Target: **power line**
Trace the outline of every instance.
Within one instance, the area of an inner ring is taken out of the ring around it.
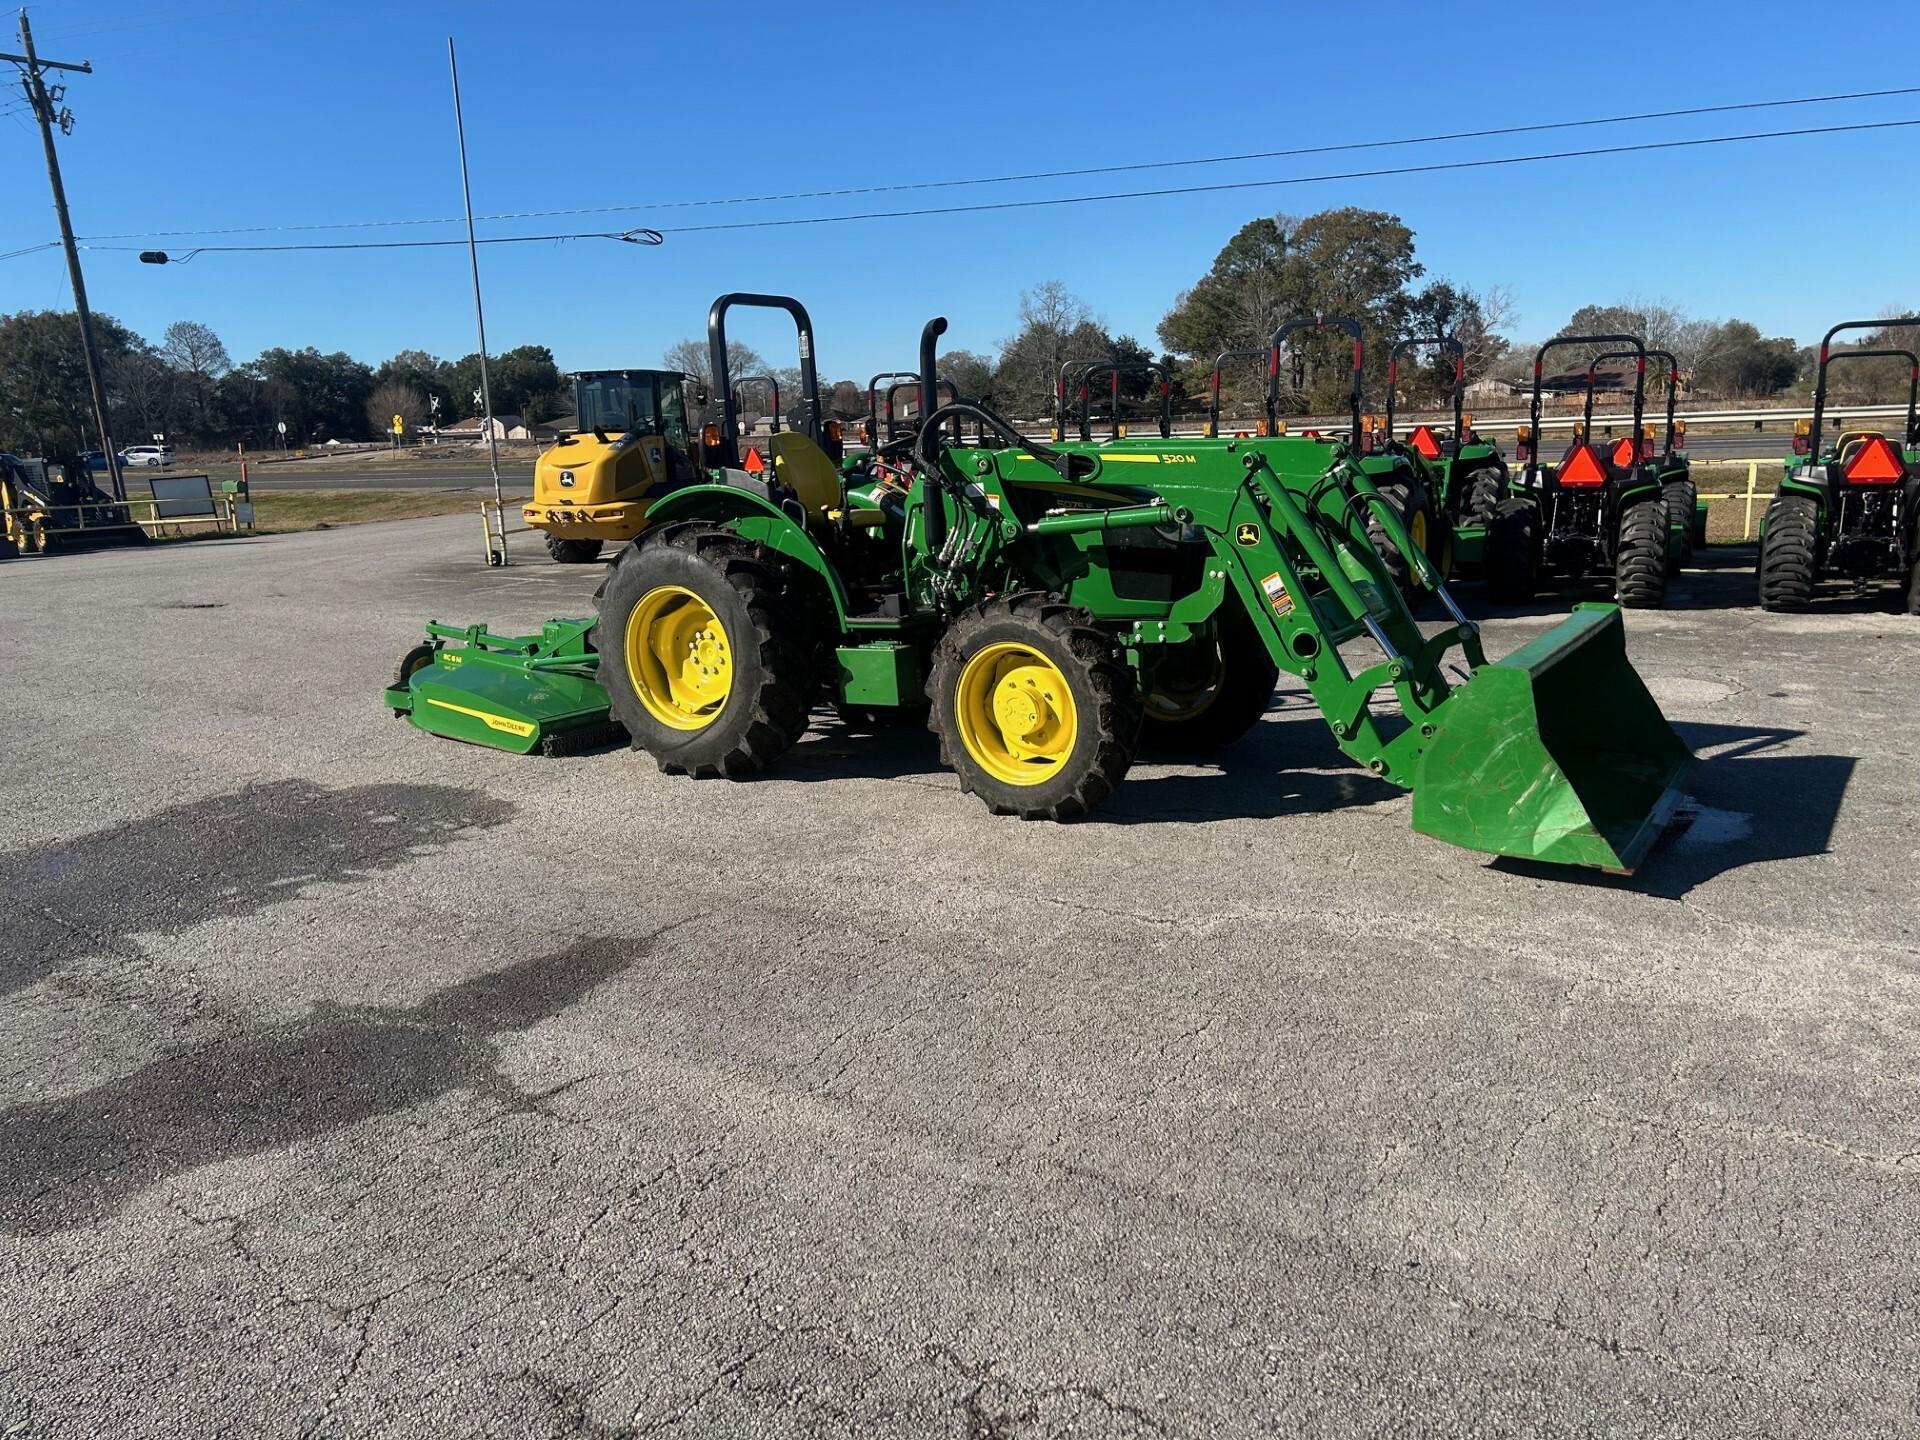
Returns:
[[[153,263],[186,263],[202,253],[260,253],[306,251],[383,250],[465,246],[470,242],[463,238],[425,240],[290,243],[280,244],[194,247],[178,255],[167,255],[163,252],[142,250],[142,255],[165,256]],[[478,238],[472,242],[479,245],[560,242],[591,239],[604,239],[654,247],[663,243],[663,233],[659,230],[637,227],[623,232],[594,232]],[[137,246],[87,244],[80,247],[87,250],[130,252],[142,249]],[[43,245],[11,253],[22,254],[47,247]]]
[[[1920,95],[1920,86],[1683,108],[1567,121],[1537,123],[1382,140],[1346,142],[1278,150],[1175,160],[1140,162],[970,178],[897,183],[759,195],[492,213],[474,217],[480,222],[759,204],[996,185],[1029,181],[1184,168],[1441,143],[1757,110]],[[463,216],[302,224],[284,224],[121,233],[82,237],[94,241],[175,238],[246,234],[389,228],[463,223]]]
[[[640,233],[660,237],[679,235],[1043,208],[1295,186],[1329,182],[1472,170],[1627,154],[1644,153],[1802,137],[1920,127],[1920,118],[1617,145],[1576,150],[1254,180],[1060,197],[1050,197],[808,217],[791,217],[653,229],[616,235],[600,232],[481,238],[479,244],[507,244],[625,237]],[[195,247],[186,258],[203,253],[247,253],[301,251],[335,251],[420,248],[465,244],[462,239],[409,241],[353,241]],[[88,245],[89,250],[132,251],[138,246]]]

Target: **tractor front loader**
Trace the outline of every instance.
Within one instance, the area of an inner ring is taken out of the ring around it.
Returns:
[[[1845,322],[1827,331],[1820,348],[1811,421],[1797,422],[1792,458],[1764,517],[1758,571],[1761,606],[1769,610],[1804,610],[1823,577],[1842,576],[1863,592],[1877,579],[1893,578],[1903,582],[1905,612],[1920,616],[1920,353],[1896,347],[1833,352],[1833,337],[1847,330],[1920,326],[1920,316],[1889,320]],[[1908,364],[1909,401],[1903,440],[1897,442],[1880,431],[1841,431],[1830,448],[1822,448],[1830,367],[1834,362],[1900,358]]]
[[[1642,433],[1647,349],[1637,337],[1626,335],[1557,336],[1536,351],[1530,418],[1515,444],[1521,473],[1509,481],[1509,495],[1488,518],[1484,556],[1490,600],[1509,603],[1531,598],[1543,575],[1557,572],[1577,581],[1597,573],[1609,576],[1622,606],[1656,608],[1664,604],[1669,573],[1677,568],[1691,518],[1671,524],[1660,470]],[[1592,406],[1597,370],[1591,359],[1585,371],[1586,418],[1560,462],[1551,465],[1538,460],[1545,357],[1551,349],[1572,346],[1621,346],[1635,361],[1632,433],[1607,452],[1591,443]]]
[[[1125,777],[1158,695],[1162,732],[1240,733],[1260,717],[1279,670],[1297,677],[1321,709],[1341,750],[1377,777],[1411,790],[1417,831],[1485,852],[1628,871],[1644,856],[1693,761],[1627,662],[1618,609],[1591,605],[1507,660],[1488,663],[1479,638],[1353,445],[1327,436],[1036,445],[984,405],[957,400],[922,417],[906,489],[853,486],[805,435],[782,435],[774,471],[753,476],[733,465],[660,501],[647,531],[613,566],[592,620],[556,622],[537,641],[510,719],[532,724],[526,695],[591,669],[613,718],[668,773],[734,778],[768,769],[800,738],[816,699],[879,708],[921,707],[962,787],[1000,814],[1067,821],[1095,809]],[[416,700],[473,659],[444,629],[430,636],[428,656],[386,698],[424,728],[455,733]],[[1374,541],[1377,526],[1450,618],[1431,638],[1420,631]],[[730,296],[717,303],[711,332],[719,370],[721,315],[729,304],[780,304],[807,334],[805,310],[782,297]],[[938,319],[921,336],[923,390],[934,393]],[[533,736],[499,734],[483,726],[460,737],[522,750]],[[955,445],[943,431],[956,418],[984,430],[986,444]]]

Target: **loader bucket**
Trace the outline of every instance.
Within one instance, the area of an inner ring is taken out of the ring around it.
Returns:
[[[1481,667],[1432,714],[1437,732],[1418,763],[1414,787],[1414,829],[1457,845],[1503,855],[1629,874],[1642,860],[1675,808],[1694,757],[1669,724],[1626,657],[1621,611],[1614,605],[1584,604],[1564,623],[1504,659]]]
[[[431,642],[407,653],[395,683],[385,691],[385,703],[419,729],[456,740],[522,754],[538,751],[551,756],[623,736],[610,717],[606,693],[594,677],[596,657],[583,645],[585,623],[552,622],[537,636],[495,636],[479,625],[458,633],[447,627],[430,627],[430,635],[460,634],[467,644],[434,649]]]

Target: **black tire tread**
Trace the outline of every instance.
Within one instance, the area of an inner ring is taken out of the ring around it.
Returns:
[[[598,539],[569,539],[549,533],[546,537],[545,545],[552,561],[563,564],[585,564],[599,559],[605,542]]]
[[[1811,601],[1817,578],[1818,535],[1818,505],[1808,496],[1781,493],[1769,503],[1758,567],[1758,586],[1762,609],[1779,612],[1804,610]]]
[[[1367,536],[1393,583],[1411,608],[1418,603],[1424,591],[1410,562],[1388,536],[1375,505],[1368,503],[1365,508]],[[1423,483],[1412,477],[1405,480],[1390,481],[1376,486],[1390,503],[1404,526],[1410,528],[1411,517],[1418,511],[1425,510],[1430,545],[1441,535],[1435,508]],[[1430,554],[1429,559],[1437,564],[1437,558]]]
[[[1132,762],[1142,727],[1143,714],[1133,674],[1112,639],[1095,625],[1090,613],[1044,591],[1013,592],[977,605],[955,617],[936,648],[927,690],[931,705],[927,726],[939,739],[941,762],[957,774],[962,791],[980,796],[995,814],[1061,821],[1081,818],[1102,803],[1123,780]],[[1097,699],[1091,719],[1098,740],[1089,761],[1077,774],[1069,776],[1065,792],[1024,805],[1002,803],[982,793],[970,779],[968,757],[953,720],[950,699],[976,632],[1007,620],[1033,631],[1044,631],[1065,645]]]
[[[1206,710],[1186,720],[1169,720],[1155,717],[1151,710],[1143,710],[1141,745],[1166,754],[1204,754],[1224,749],[1240,739],[1265,715],[1278,682],[1278,669],[1236,595],[1230,591],[1216,620],[1218,642],[1222,651],[1224,671],[1218,696]]]
[[[1695,553],[1694,520],[1698,497],[1697,486],[1690,476],[1667,482],[1663,487],[1663,496],[1666,502],[1669,526],[1675,523],[1683,524],[1683,540],[1680,559],[1675,566],[1692,562]]]
[[[1536,530],[1539,520],[1537,508],[1530,501],[1515,498],[1499,502],[1487,518],[1483,565],[1489,601],[1495,604],[1519,604],[1531,600],[1538,585],[1538,564]]]
[[[621,552],[616,571],[642,566],[657,548],[676,548],[707,566],[745,602],[763,679],[755,693],[730,697],[729,706],[744,709],[745,723],[732,719],[723,730],[689,732],[694,738],[670,751],[652,749],[643,739],[649,720],[629,684],[607,685],[612,717],[627,730],[632,748],[649,752],[663,774],[738,779],[766,769],[795,745],[808,728],[813,669],[800,608],[787,603],[780,574],[768,551],[728,530],[700,522],[685,522],[649,531]],[[617,635],[603,640],[598,623],[589,640],[604,658],[621,641]],[[725,746],[701,745],[698,741],[732,731]],[[601,592],[614,590],[620,577],[615,574]]]
[[[1667,507],[1664,499],[1648,499],[1628,506],[1620,519],[1615,561],[1616,588],[1619,603],[1625,608],[1661,608],[1666,598],[1669,536]]]

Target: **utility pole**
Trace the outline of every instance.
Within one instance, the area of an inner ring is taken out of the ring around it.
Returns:
[[[489,368],[466,148],[454,40],[448,36],[448,50],[473,291],[475,302],[479,349],[481,392],[494,494],[499,566],[508,564],[504,505],[490,389]]]
[[[60,62],[39,59],[35,51],[25,7],[19,14],[19,33],[24,55],[0,54],[0,60],[13,62],[21,69],[23,88],[40,128],[53,198],[73,290],[95,420],[115,499],[124,501],[126,497],[123,477],[110,431],[105,394],[85,286],[53,137],[53,127],[57,122],[63,134],[71,133],[72,113],[63,107],[56,117],[53,98],[42,80],[42,71],[55,70],[92,74],[90,62]]]

